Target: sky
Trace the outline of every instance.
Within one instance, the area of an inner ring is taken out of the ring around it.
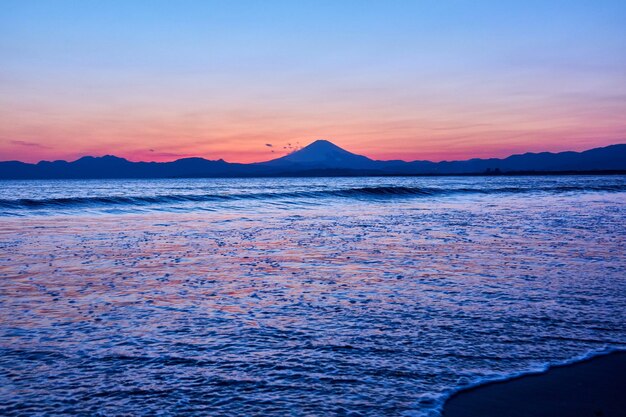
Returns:
[[[251,0],[104,1],[98,0],[1,0],[0,5],[0,160],[73,160],[82,156],[111,154],[137,161],[167,161],[192,156],[239,162],[270,160],[323,137],[353,152],[377,159],[444,160],[505,156],[523,152],[580,150],[626,142],[626,0],[512,1],[454,0],[301,0],[297,1]]]

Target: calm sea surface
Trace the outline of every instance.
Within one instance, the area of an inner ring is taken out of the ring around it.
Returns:
[[[139,415],[286,416],[420,416],[437,415],[441,403],[452,391],[479,381],[502,378],[611,349],[626,349],[626,176],[580,177],[351,178],[40,181],[0,181],[0,415]]]

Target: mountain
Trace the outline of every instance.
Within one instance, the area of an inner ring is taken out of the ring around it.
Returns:
[[[569,172],[592,171],[617,171],[626,170],[626,144],[619,144],[600,148],[596,148],[581,152],[569,152],[552,153],[548,152],[513,155],[503,159],[472,159],[465,161],[440,162],[428,167],[429,171],[435,174],[457,174],[482,173],[488,170],[504,172]],[[424,164],[433,164],[428,162],[421,162],[421,168],[424,169]],[[415,168],[418,162],[413,162]]]
[[[0,179],[42,179],[46,178],[65,179],[98,178],[158,178],[225,177],[260,176],[267,175],[269,170],[263,167],[244,164],[228,163],[222,160],[213,161],[200,158],[186,158],[164,163],[150,162],[132,162],[123,158],[107,155],[100,157],[85,156],[73,162],[59,161],[49,162],[44,160],[36,164],[29,164],[16,161],[0,162]]]
[[[626,173],[626,144],[620,144],[579,152],[543,153],[530,153],[515,155],[502,159],[495,158],[437,162],[425,161],[379,161],[349,152],[326,140],[317,140],[309,145],[288,155],[265,162],[249,164],[229,163],[222,160],[208,160],[201,158],[186,158],[170,162],[133,162],[110,155],[99,157],[86,156],[72,162],[60,161],[42,161],[36,164],[30,164],[17,161],[0,162],[0,179],[36,179],[129,178],[233,177],[302,176],[355,176],[378,175],[440,175],[500,173],[509,173],[614,172]]]
[[[376,169],[376,161],[366,157],[349,152],[326,140],[317,140],[307,146],[299,150],[282,157],[266,162],[259,164],[260,165],[271,167],[307,169],[337,169],[335,168],[356,170],[361,169]]]

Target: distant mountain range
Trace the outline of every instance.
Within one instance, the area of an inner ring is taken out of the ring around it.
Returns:
[[[170,162],[133,162],[114,156],[93,157],[87,156],[72,162],[62,161],[44,161],[34,164],[12,161],[0,162],[0,179],[70,179],[105,178],[170,178],[193,177],[245,177],[268,176],[356,176],[379,175],[474,175],[603,172],[626,173],[626,144],[619,144],[580,152],[542,153],[528,153],[500,159],[495,158],[445,162],[417,161],[408,162],[399,160],[379,161],[347,151],[326,140],[318,140],[305,147],[283,157],[265,162],[248,164],[230,163],[221,160],[208,160],[201,158],[185,158]]]

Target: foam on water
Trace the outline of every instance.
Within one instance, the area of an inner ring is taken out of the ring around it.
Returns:
[[[445,403],[453,396],[461,392],[487,384],[493,383],[510,381],[521,377],[545,373],[552,368],[557,367],[571,365],[603,356],[616,352],[626,351],[626,349],[606,346],[604,348],[597,350],[586,352],[574,357],[560,361],[541,363],[522,371],[509,373],[495,377],[485,378],[478,378],[467,384],[459,386],[450,390],[444,394],[436,396],[432,402],[433,407],[425,413],[423,409],[406,415],[426,416],[431,417],[439,417],[443,410]]]
[[[282,415],[436,415],[448,395],[474,384],[512,377],[626,346],[626,225],[625,177],[604,177],[377,179],[293,179],[259,180],[64,181],[8,183],[0,194],[2,199],[75,199],[201,195],[299,194],[297,198],[278,199],[233,197],[231,202],[209,205],[193,200],[178,204],[123,205],[80,209],[23,209],[19,217],[3,217],[0,241],[0,415],[61,414],[115,414]],[[376,197],[323,196],[354,189]],[[414,195],[406,190],[457,190],[434,195]],[[488,192],[513,188],[524,192]]]

